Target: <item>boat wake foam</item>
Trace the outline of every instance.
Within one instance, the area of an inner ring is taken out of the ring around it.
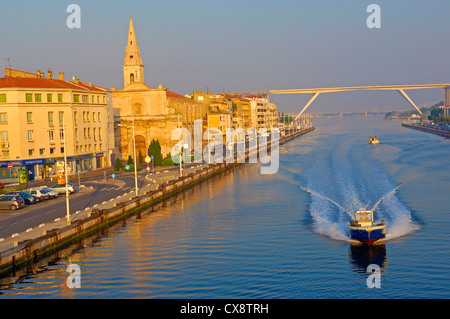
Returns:
[[[310,212],[313,222],[312,224],[313,230],[319,234],[338,240],[345,241],[350,241],[347,226],[348,222],[353,218],[354,212],[362,208],[360,207],[348,207],[344,208],[345,204],[340,204],[334,200],[318,192],[302,186],[298,185],[304,191],[311,194]],[[396,191],[400,188],[400,184],[381,197],[377,201],[370,210],[373,211],[377,221],[385,220],[387,225],[386,240],[390,240],[396,238],[409,234],[420,229],[419,225],[413,221],[410,211],[400,201],[396,195]],[[344,198],[345,203],[350,202]]]

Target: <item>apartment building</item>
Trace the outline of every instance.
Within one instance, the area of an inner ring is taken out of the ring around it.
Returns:
[[[87,171],[111,165],[111,157],[114,146],[114,138],[110,136],[112,123],[112,116],[111,93],[106,89],[89,83],[85,83],[74,77],[69,81],[64,80],[64,73],[58,72],[58,78],[54,79],[51,70],[47,74],[47,78],[38,70],[35,74],[6,68],[4,77],[0,78],[0,133],[1,137],[0,156],[0,181],[4,183],[13,183],[18,181],[18,170],[27,170],[28,180],[35,180],[56,175],[56,163],[64,160],[64,154],[67,158],[69,174]]]

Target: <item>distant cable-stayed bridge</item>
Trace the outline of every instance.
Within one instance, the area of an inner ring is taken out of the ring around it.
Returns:
[[[386,85],[364,86],[336,87],[317,88],[297,89],[283,89],[263,90],[239,92],[227,92],[227,94],[234,95],[259,95],[282,94],[313,94],[313,95],[297,116],[296,121],[301,115],[321,93],[329,93],[351,91],[398,91],[421,115],[422,112],[405,92],[407,90],[442,88],[444,89],[444,105],[450,105],[450,83],[438,83],[436,84],[420,84],[398,85]]]

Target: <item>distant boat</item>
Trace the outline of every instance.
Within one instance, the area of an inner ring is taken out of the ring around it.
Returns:
[[[355,213],[355,219],[350,221],[348,225],[348,229],[352,240],[356,240],[361,242],[370,246],[375,242],[379,240],[384,239],[386,234],[386,225],[383,220],[379,223],[373,223],[373,212],[366,210],[362,210]]]
[[[379,144],[379,141],[376,136],[373,136],[369,138],[368,143],[371,144]]]

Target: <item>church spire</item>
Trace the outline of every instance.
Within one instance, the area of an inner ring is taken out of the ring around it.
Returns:
[[[144,68],[140,54],[139,45],[138,47],[132,19],[131,17],[130,19],[127,44],[126,49],[126,54],[123,67],[124,73],[124,88],[130,84],[136,82],[144,83]]]

